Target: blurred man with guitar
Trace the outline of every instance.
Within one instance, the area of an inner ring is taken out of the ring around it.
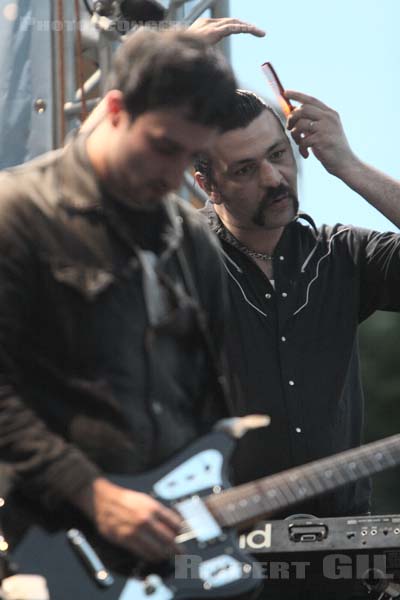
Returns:
[[[146,493],[123,488],[107,479],[107,472],[138,473],[157,465],[200,434],[230,409],[222,391],[221,348],[226,310],[224,280],[216,242],[198,216],[170,192],[178,188],[184,171],[195,153],[209,149],[232,106],[236,84],[230,67],[210,45],[228,34],[244,32],[264,36],[260,30],[233,18],[217,23],[205,20],[193,26],[193,33],[138,31],[121,46],[114,65],[112,90],[105,98],[103,116],[89,134],[82,134],[65,148],[1,175],[0,222],[0,458],[14,467],[18,492],[25,498],[30,511],[37,507],[63,518],[73,506],[88,518],[105,539],[148,560],[158,560],[178,550],[175,539],[183,518]]]

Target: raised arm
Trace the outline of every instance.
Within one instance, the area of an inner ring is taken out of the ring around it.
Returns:
[[[263,30],[253,25],[239,19],[233,18],[200,18],[195,21],[186,29],[191,33],[197,35],[210,45],[216,44],[224,38],[233,35],[243,33],[252,35],[258,37],[263,37],[267,34]],[[89,133],[102,121],[106,114],[106,98],[103,98],[91,113],[82,125],[79,131]]]
[[[291,114],[288,119],[287,126],[303,157],[308,158],[310,149],[327,171],[340,179],[377,209],[398,227],[400,227],[400,182],[392,178],[360,160],[351,149],[343,128],[339,114],[316,98],[299,92],[288,90],[285,94],[287,98],[302,103]]]

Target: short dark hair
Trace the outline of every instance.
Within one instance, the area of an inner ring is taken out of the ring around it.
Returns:
[[[221,126],[222,133],[232,130],[246,127],[264,111],[268,110],[272,112],[282,126],[279,116],[270,105],[266,104],[262,98],[250,91],[237,89],[235,93],[235,102],[231,113]],[[212,159],[207,155],[201,154],[196,157],[194,163],[195,170],[201,173],[207,188],[210,188],[212,183]]]
[[[119,89],[123,95],[125,108],[133,119],[144,112],[161,108],[185,108],[188,119],[203,125],[221,127],[232,110],[234,102],[236,83],[232,70],[220,52],[208,45],[201,39],[184,31],[170,31],[158,32],[144,28],[130,35],[115,55],[111,79],[109,83],[110,88]]]

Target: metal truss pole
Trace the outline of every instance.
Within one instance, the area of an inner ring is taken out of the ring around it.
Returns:
[[[212,8],[212,17],[215,18],[228,17],[230,14],[230,0],[217,0],[214,4]],[[231,62],[231,38],[226,36],[219,44],[219,48],[229,62]]]

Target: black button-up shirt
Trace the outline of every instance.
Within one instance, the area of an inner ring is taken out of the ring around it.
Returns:
[[[274,252],[274,288],[253,260],[227,242],[222,241],[226,268],[229,275],[232,310],[227,350],[234,384],[240,391],[240,412],[245,413],[268,413],[272,418],[268,429],[249,433],[241,443],[237,458],[237,478],[239,482],[251,480],[360,445],[363,425],[363,395],[360,379],[357,334],[358,324],[377,309],[400,310],[400,236],[392,233],[380,233],[344,225],[315,227],[310,218],[304,216],[307,223],[303,224],[297,219],[287,226]],[[370,481],[362,481],[300,508],[321,516],[362,512],[368,510]],[[216,234],[221,230],[221,223],[212,207],[203,210]]]

